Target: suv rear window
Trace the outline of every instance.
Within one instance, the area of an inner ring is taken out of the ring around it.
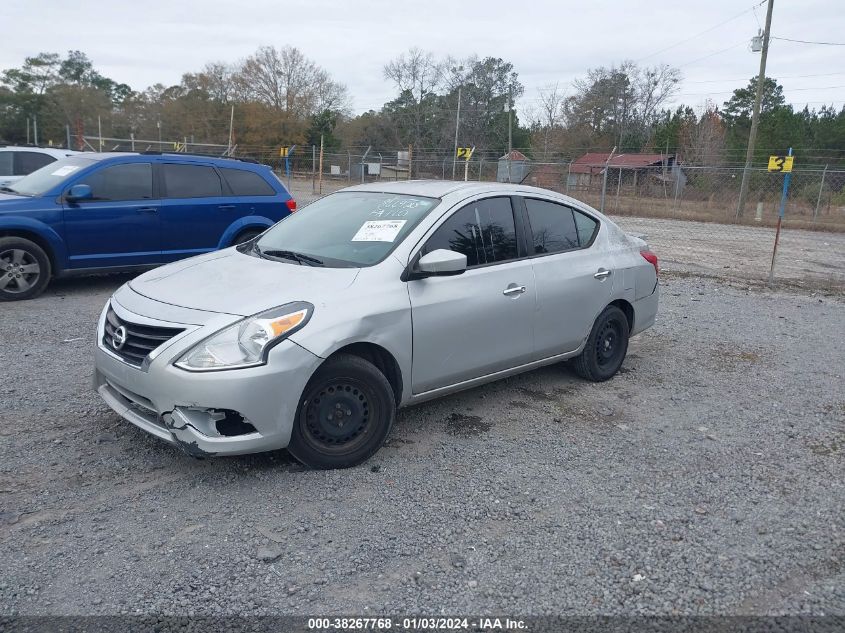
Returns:
[[[185,164],[164,164],[162,167],[166,196],[170,198],[191,198],[218,197],[222,195],[222,188],[220,179],[215,170],[209,166]]]
[[[276,192],[260,175],[254,172],[240,169],[220,168],[220,172],[228,185],[232,195],[237,196],[274,196]]]

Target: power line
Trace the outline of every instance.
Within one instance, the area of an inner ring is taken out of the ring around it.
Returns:
[[[786,38],[771,36],[770,40],[771,39],[796,43],[808,44],[823,45],[841,46],[845,46],[845,43],[828,42],[814,41],[810,41],[794,39]]]
[[[746,43],[744,40],[740,42],[724,49],[719,50],[699,58],[693,60],[679,66],[677,68],[682,68],[710,58],[736,48]]]
[[[841,75],[845,74],[845,72],[835,72],[833,73],[811,74],[803,75],[783,76],[775,78],[777,80],[805,78],[823,77]],[[685,83],[695,84],[708,83],[716,83],[732,81],[746,81],[747,77],[743,77],[739,78],[731,78],[707,80],[695,81],[685,81]]]
[[[753,10],[757,6],[764,4],[768,0],[762,0],[762,1],[716,25],[705,30],[690,37],[671,45],[657,51],[656,52],[636,60],[638,64],[641,61],[645,60],[697,38],[718,28],[740,17]]]

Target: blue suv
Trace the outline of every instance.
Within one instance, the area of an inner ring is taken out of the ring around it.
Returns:
[[[128,270],[162,264],[248,241],[297,209],[294,199],[268,166],[237,159],[174,154],[85,153],[58,160],[7,186],[0,187],[0,301],[30,299],[42,293],[52,277]]]

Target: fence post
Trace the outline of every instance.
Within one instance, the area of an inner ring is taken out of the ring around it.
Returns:
[[[572,161],[570,161],[568,165],[567,172],[565,187],[565,191],[567,195],[569,194],[570,180],[571,169]]]
[[[312,143],[312,194],[316,194],[316,146]]]
[[[347,181],[347,182],[351,184],[351,151],[347,149],[348,159]]]
[[[482,179],[482,176],[484,159],[485,158],[481,157],[479,163],[479,174],[478,179],[479,183]]]
[[[674,200],[673,210],[676,214],[679,209],[678,209],[680,190],[680,168],[678,168],[675,178],[675,185]]]
[[[823,193],[823,189],[825,180],[826,172],[829,166],[826,164],[822,175],[819,193],[815,207],[813,215],[813,222],[815,222],[817,218],[819,208],[821,199]]]
[[[324,146],[324,137],[321,133],[320,145],[319,164],[319,194],[322,195],[322,186],[323,168]]]
[[[616,147],[614,146],[605,163],[603,173],[602,185],[600,201],[600,212],[604,213],[605,207],[606,190],[607,186],[607,180],[609,168],[609,164],[615,152]]]

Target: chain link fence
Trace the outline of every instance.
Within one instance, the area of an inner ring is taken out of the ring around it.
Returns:
[[[322,151],[315,145],[293,146],[285,157],[278,147],[229,146],[198,143],[85,137],[86,149],[110,151],[172,151],[219,156],[230,154],[268,164],[286,182],[301,206],[338,189],[358,183],[415,179],[466,180],[480,182],[507,181],[540,187],[566,194],[614,217],[626,231],[645,235],[661,257],[665,270],[717,276],[753,282],[766,281],[770,274],[784,175],[757,168],[750,170],[747,204],[742,214],[737,210],[743,168],[673,165],[652,165],[641,167],[590,165],[566,162],[507,161],[490,152],[475,151],[469,161],[455,158],[451,151],[377,150],[367,149]],[[845,169],[798,169],[793,170],[774,270],[774,280],[825,291],[845,292]]]
[[[751,169],[746,207],[741,215],[737,209],[743,168],[650,166],[636,169],[612,167],[587,170],[570,163],[511,162],[511,182],[542,187],[571,196],[607,213],[629,232],[645,235],[662,259],[665,271],[708,275],[755,283],[769,280],[784,175],[760,169]],[[774,270],[774,281],[826,292],[845,292],[845,171],[826,169],[796,169],[792,174]],[[475,156],[469,161],[455,160],[450,156],[411,156],[410,165],[395,152],[324,152],[321,178],[318,148],[291,157],[291,188],[303,206],[320,196],[350,185],[365,182],[428,178],[459,180],[488,182],[507,179],[507,162],[488,156]],[[284,159],[278,159],[273,165],[284,176]]]

